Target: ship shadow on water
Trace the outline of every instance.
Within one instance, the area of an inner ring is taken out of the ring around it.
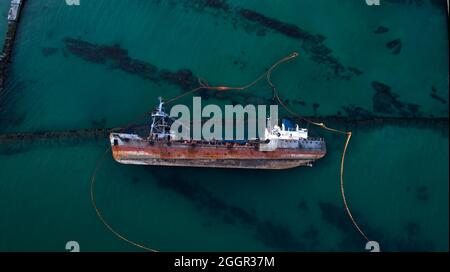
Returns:
[[[298,251],[313,250],[314,242],[307,239],[300,239],[297,234],[293,232],[289,226],[282,222],[278,222],[272,219],[261,217],[255,209],[247,209],[231,203],[218,196],[224,194],[216,190],[206,189],[206,184],[216,183],[225,180],[227,187],[238,190],[243,181],[253,179],[257,178],[260,182],[253,182],[245,186],[264,186],[276,181],[267,177],[275,176],[277,172],[273,170],[261,171],[221,169],[183,168],[183,170],[178,172],[168,168],[156,167],[152,167],[151,173],[155,178],[156,185],[161,189],[171,191],[191,202],[194,207],[208,218],[213,219],[214,224],[211,223],[204,224],[205,227],[211,227],[215,224],[219,224],[230,225],[246,229],[253,233],[253,237],[262,243],[270,250],[285,251]],[[222,180],[213,179],[220,176]],[[194,181],[190,180],[185,177],[191,177]]]
[[[278,188],[291,188],[292,183],[301,184],[298,190],[314,181],[308,180],[312,172],[321,171],[325,168],[339,173],[339,155],[342,150],[344,139],[338,135],[334,137],[330,135],[329,148],[331,155],[320,160],[314,168],[301,167],[283,170],[215,169],[208,168],[148,167],[142,171],[152,177],[149,181],[153,182],[162,192],[169,191],[182,198],[189,201],[204,218],[203,228],[212,228],[216,225],[229,225],[250,231],[255,239],[263,244],[268,250],[285,251],[306,251],[329,250],[361,251],[365,242],[355,229],[344,210],[339,195],[333,196],[333,200],[322,198],[298,202],[297,210],[307,217],[313,208],[320,212],[321,223],[304,221],[300,230],[289,222],[270,216],[263,210],[240,204],[249,202],[245,193],[251,192],[255,195],[254,199],[269,206],[276,200],[278,205],[286,201],[282,195],[276,196],[270,199],[264,199],[268,196],[263,192]],[[378,239],[384,250],[389,251],[404,251],[431,250],[435,247],[432,242],[425,240],[421,234],[422,228],[419,222],[412,221],[405,225],[403,234],[395,237],[386,236],[382,229],[372,227],[362,213],[357,209],[352,213],[364,227],[365,231]],[[328,235],[329,227],[339,232],[341,237],[335,245],[321,244],[321,239]],[[427,189],[422,187],[415,189],[417,199],[424,201],[428,199]],[[134,175],[131,181],[134,185],[141,179]],[[353,148],[358,148],[358,142],[354,142]],[[293,207],[287,206],[286,209],[292,210]],[[322,224],[328,227],[322,230]],[[243,190],[244,194],[235,193]],[[336,176],[336,187],[338,181]]]

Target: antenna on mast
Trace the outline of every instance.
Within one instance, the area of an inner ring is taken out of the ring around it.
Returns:
[[[158,111],[161,112],[163,112],[163,107],[164,101],[163,103],[163,99],[160,95],[160,97],[158,97],[159,101]]]

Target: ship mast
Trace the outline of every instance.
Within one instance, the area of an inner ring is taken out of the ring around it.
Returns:
[[[159,98],[159,106],[153,111],[152,116],[152,123],[150,129],[150,133],[149,138],[152,139],[163,139],[170,135],[171,134],[166,132],[168,131],[169,125],[166,121],[167,114],[164,111],[164,106],[163,108],[164,103],[162,98],[160,96]]]

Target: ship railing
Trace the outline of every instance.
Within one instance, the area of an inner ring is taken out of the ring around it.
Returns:
[[[179,143],[195,145],[199,144],[200,145],[222,146],[252,146],[259,142],[255,141],[233,141],[213,140],[189,140],[179,139],[177,140],[172,140],[171,142],[175,143]]]
[[[323,142],[325,141],[324,138],[320,137],[309,137],[305,140],[308,141],[319,141]]]

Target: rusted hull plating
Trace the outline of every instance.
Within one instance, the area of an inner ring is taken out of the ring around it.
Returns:
[[[128,146],[112,146],[113,157],[117,162],[127,164],[169,166],[196,167],[227,168],[270,169],[286,169],[304,165],[309,165],[316,160],[321,158],[327,154],[325,150],[285,149],[278,149],[274,151],[265,152],[257,150],[256,146],[238,146],[210,145],[170,144],[171,145],[156,143],[152,145],[148,144],[140,146],[126,145]]]

